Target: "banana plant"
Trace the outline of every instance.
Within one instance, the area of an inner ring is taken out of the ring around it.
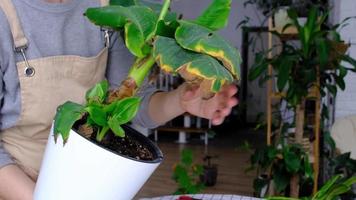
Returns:
[[[176,13],[169,12],[170,0],[165,0],[162,5],[139,0],[111,0],[109,6],[86,9],[85,16],[96,25],[121,32],[126,46],[135,57],[135,61],[131,67],[128,76],[123,80],[118,88],[112,91],[108,91],[108,85],[106,81],[100,83],[87,92],[86,98],[87,102],[85,106],[71,102],[67,102],[59,107],[55,119],[54,130],[55,136],[61,135],[64,141],[68,140],[70,130],[77,121],[85,118],[86,122],[81,128],[95,134],[97,140],[101,141],[110,129],[117,136],[124,137],[124,132],[120,125],[127,123],[135,116],[141,100],[135,95],[143,83],[145,78],[156,63],[164,72],[175,75],[180,74],[188,84],[200,85],[203,90],[203,97],[208,98],[219,92],[224,84],[232,83],[240,77],[240,65],[241,59],[238,51],[223,38],[215,32],[226,26],[231,6],[231,0],[213,0],[197,19],[191,20],[177,19]]]

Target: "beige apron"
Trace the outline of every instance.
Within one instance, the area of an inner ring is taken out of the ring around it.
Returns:
[[[42,58],[27,61],[25,53],[28,42],[23,32],[16,12],[11,0],[0,0],[0,8],[2,8],[9,21],[17,53],[22,54],[24,61],[17,63],[18,73],[21,91],[21,114],[15,126],[5,130],[0,134],[4,147],[18,164],[32,179],[36,180],[53,118],[58,106],[68,100],[80,103],[84,103],[86,91],[96,83],[104,79],[107,61],[108,51],[108,35],[105,31],[106,42],[106,46],[97,56],[91,57],[82,57],[73,55],[67,56],[57,56]],[[107,0],[101,0],[102,5],[107,5]]]

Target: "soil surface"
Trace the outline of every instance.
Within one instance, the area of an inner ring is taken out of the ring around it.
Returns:
[[[146,145],[142,144],[141,143],[141,142],[132,137],[127,133],[126,133],[125,137],[118,137],[114,135],[111,131],[109,131],[103,141],[99,142],[95,139],[96,137],[96,130],[94,130],[90,131],[94,133],[89,137],[86,137],[87,133],[83,133],[82,132],[77,130],[83,130],[83,129],[79,127],[83,124],[84,120],[80,120],[74,127],[74,128],[77,132],[90,140],[95,143],[102,147],[110,150],[118,154],[129,157],[139,160],[154,160],[154,157],[152,152],[148,149]]]
[[[134,138],[129,136],[126,134],[123,138],[115,136],[110,131],[107,136],[102,142],[98,143],[93,136],[90,138],[93,142],[98,144],[103,147],[111,150],[121,155],[123,155],[139,160],[154,160],[153,155],[149,150],[149,149]]]

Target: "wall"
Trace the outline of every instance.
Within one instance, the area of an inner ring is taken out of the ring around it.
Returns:
[[[339,91],[336,100],[336,104],[335,117],[338,118],[349,115],[356,114],[356,73],[349,73],[346,78],[346,87],[345,91]],[[333,20],[336,22],[341,22],[345,18],[351,16],[355,16],[356,4],[356,0],[333,0],[334,6]],[[356,40],[356,19],[352,19],[354,20],[349,21],[349,25],[341,30],[342,39],[348,42],[354,43],[349,50],[349,55],[356,58],[356,48],[355,44]]]

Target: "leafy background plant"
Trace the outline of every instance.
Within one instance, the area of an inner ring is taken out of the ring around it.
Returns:
[[[310,185],[313,180],[313,174],[312,167],[309,161],[308,155],[305,151],[301,146],[296,144],[292,145],[288,145],[281,143],[277,143],[279,144],[277,148],[274,146],[266,146],[255,150],[254,154],[251,157],[251,167],[247,170],[252,170],[257,168],[259,174],[266,174],[270,173],[270,175],[262,179],[258,178],[255,179],[253,185],[254,189],[257,194],[261,194],[261,192],[264,187],[268,187],[269,183],[272,181],[275,188],[278,194],[285,194],[286,196],[286,191],[289,191],[291,177],[296,175],[300,177],[301,183],[302,184]]]
[[[203,173],[203,166],[199,164],[194,164],[193,161],[193,152],[189,149],[184,149],[181,151],[180,162],[176,164],[173,168],[173,172],[172,179],[177,183],[178,187],[174,194],[195,194],[200,192],[205,188],[204,184],[200,182],[199,178]]]
[[[295,112],[294,122],[291,126],[296,128],[295,133],[295,140],[300,144],[306,130],[305,117],[306,102],[312,90],[320,93],[323,98],[328,92],[335,97],[338,89],[345,90],[345,84],[344,79],[348,72],[356,72],[356,63],[354,59],[346,54],[349,45],[342,41],[339,32],[340,28],[344,27],[350,18],[345,19],[341,24],[329,25],[326,22],[329,12],[315,6],[310,8],[307,22],[303,25],[299,24],[297,11],[293,9],[288,10],[288,15],[292,22],[284,27],[283,31],[292,26],[297,29],[299,44],[285,42],[281,44],[256,55],[256,60],[254,65],[249,74],[249,79],[254,80],[258,78],[264,82],[273,78],[276,82],[277,91],[281,94],[282,100],[287,102],[287,107]],[[327,105],[323,105],[321,113],[321,124],[322,132],[325,131],[323,124],[328,117]],[[286,131],[284,122],[280,120],[280,124],[277,126],[277,132],[282,135],[286,135]],[[267,70],[270,64],[273,68],[274,72],[272,76],[268,75]],[[278,136],[277,141],[271,148],[279,149],[280,141]],[[271,52],[276,52],[277,48],[281,49],[278,54],[271,57],[267,56]],[[282,38],[283,34],[276,32],[271,32],[277,37]],[[345,67],[345,63],[349,63],[349,67]],[[263,151],[268,153],[268,148]],[[295,185],[290,187],[295,189]],[[270,168],[273,171],[275,167]],[[263,165],[263,163],[258,164]]]
[[[231,5],[231,0],[213,0],[206,10],[195,20],[189,20],[177,19],[176,14],[169,11],[170,0],[165,0],[162,5],[139,0],[111,0],[109,6],[97,8],[90,8],[84,13],[90,21],[99,26],[113,29],[122,33],[126,46],[136,58],[127,77],[117,89],[109,92],[107,83],[103,82],[96,86],[87,93],[87,102],[85,106],[71,102],[67,102],[59,107],[55,120],[55,135],[61,135],[64,141],[68,140],[70,130],[76,121],[86,116],[86,122],[82,127],[83,131],[95,134],[98,141],[102,140],[110,129],[118,136],[124,136],[121,125],[131,120],[135,115],[138,109],[140,100],[135,96],[145,79],[154,64],[158,65],[162,71],[172,74],[179,74],[191,85],[198,85],[202,88],[204,98],[209,98],[219,91],[224,84],[230,83],[239,78],[240,71],[239,67],[241,60],[238,51],[215,32],[226,26]]]
[[[352,186],[356,183],[356,176],[355,176],[348,178],[348,179],[339,174],[333,177],[322,186],[316,194],[309,197],[305,197],[300,199],[296,198],[278,197],[270,197],[266,199],[269,200],[334,200],[339,199],[340,195],[341,195],[351,190],[352,190]]]

